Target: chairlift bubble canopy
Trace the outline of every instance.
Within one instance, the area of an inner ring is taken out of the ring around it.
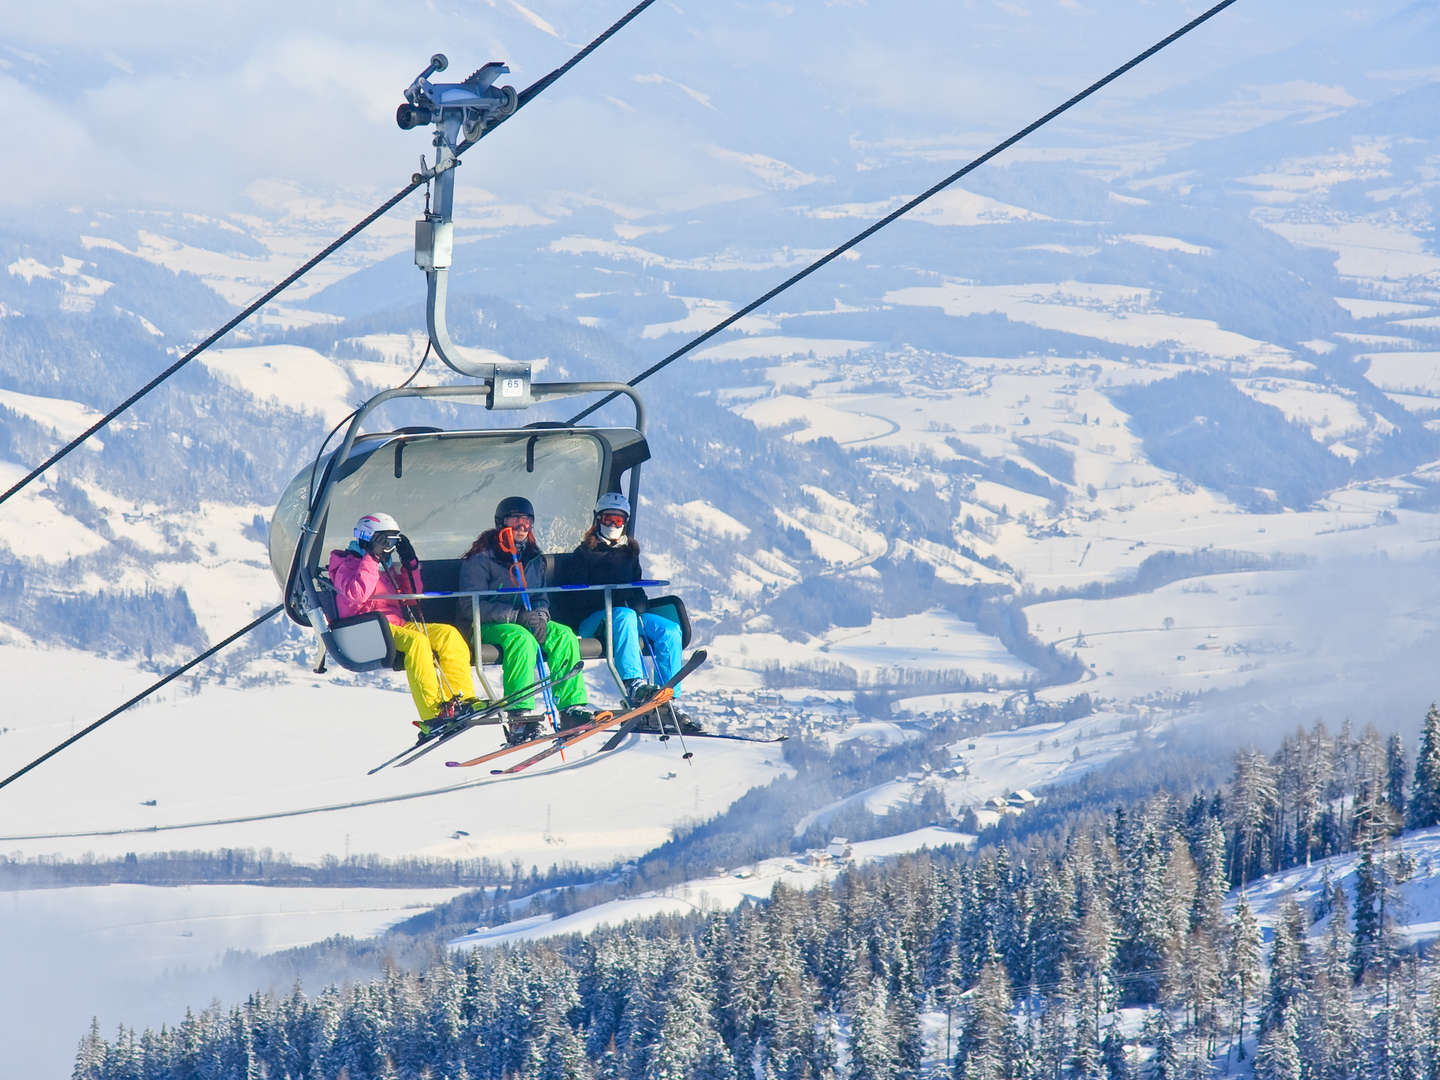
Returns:
[[[651,456],[643,431],[644,415],[639,396],[624,383],[533,383],[532,401],[615,391],[630,397],[635,409],[635,427],[578,427],[546,422],[515,427],[447,429],[412,427],[362,434],[361,422],[378,407],[399,398],[440,399],[483,406],[484,386],[417,387],[384,391],[358,410],[338,448],[300,470],[285,488],[271,521],[269,543],[271,568],[284,593],[287,614],[299,624],[309,626],[320,609],[321,572],[332,550],[346,547],[356,521],[366,513],[381,511],[394,515],[423,563],[460,560],[480,533],[492,528],[495,506],[508,495],[524,495],[536,506],[535,541],[548,553],[574,549],[591,523],[594,503],[602,492],[628,490],[632,507],[638,506],[640,465]]]

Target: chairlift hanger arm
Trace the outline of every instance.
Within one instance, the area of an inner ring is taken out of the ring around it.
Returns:
[[[446,56],[437,53],[404,93],[407,102],[397,109],[397,123],[404,130],[426,123],[434,124],[435,159],[432,167],[421,157],[421,169],[413,178],[433,185],[433,193],[427,188],[426,215],[415,223],[415,262],[427,277],[427,330],[432,347],[443,362],[457,372],[486,382],[488,408],[525,408],[532,404],[530,363],[485,359],[452,340],[447,321],[448,279],[454,248],[453,217],[455,170],[461,152],[515,112],[521,101],[513,86],[494,86],[495,80],[510,69],[501,62],[490,62],[459,83],[431,83],[429,76],[448,67]]]
[[[263,293],[211,334],[23,476],[0,494],[0,505],[7,501],[92,437],[234,329],[405,199],[424,182],[424,177],[412,177],[412,181],[388,199],[291,273]],[[642,0],[562,65],[518,93],[512,116],[653,4],[655,0]],[[476,140],[503,121],[503,117],[476,135]],[[459,148],[456,157],[474,144],[472,140]]]

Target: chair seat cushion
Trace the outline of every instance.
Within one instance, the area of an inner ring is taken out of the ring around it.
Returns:
[[[583,660],[593,660],[602,658],[605,654],[604,647],[599,639],[589,637],[579,638],[580,655]],[[485,665],[495,665],[500,663],[500,650],[493,644],[485,643],[481,645],[480,656],[481,663]]]

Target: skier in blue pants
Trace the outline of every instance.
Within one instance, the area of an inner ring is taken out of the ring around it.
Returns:
[[[612,595],[612,622],[614,637],[610,651],[632,705],[644,700],[654,693],[654,687],[644,681],[643,646],[648,646],[654,658],[656,681],[667,681],[683,664],[680,626],[672,620],[646,611],[646,598],[641,588],[616,590]],[[625,583],[642,579],[638,542],[624,531],[630,516],[629,500],[619,492],[608,492],[598,499],[592,524],[572,556],[570,577],[574,583],[594,585]],[[582,638],[601,635],[605,612],[603,606],[582,617],[575,628]],[[692,722],[675,708],[676,715],[684,725]]]

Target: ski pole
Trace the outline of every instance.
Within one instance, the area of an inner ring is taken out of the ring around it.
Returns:
[[[684,732],[678,716],[674,713],[672,692],[670,701],[656,711],[656,720],[660,730],[662,742],[668,740],[669,734],[665,731],[664,714],[669,711],[682,751],[682,759],[693,764],[693,752],[689,751],[685,741]],[[655,676],[658,682],[659,666],[653,646],[642,634],[641,638],[645,652],[648,653]]]
[[[511,575],[515,583],[522,590],[520,594],[526,612],[533,610],[513,528],[506,526],[499,530],[498,541],[501,550],[512,557]],[[552,689],[547,681],[543,688],[543,699],[552,724],[552,730],[556,732],[560,730],[559,714],[553,698]],[[542,646],[537,640],[536,667],[540,679],[548,680],[548,673]]]

